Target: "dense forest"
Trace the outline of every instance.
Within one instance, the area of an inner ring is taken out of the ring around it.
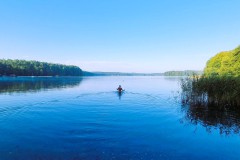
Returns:
[[[235,49],[230,51],[221,52],[212,58],[207,62],[207,65],[204,71],[204,75],[207,76],[233,76],[235,77],[240,76],[240,46]]]
[[[189,76],[196,75],[200,75],[204,72],[200,71],[187,70],[185,71],[168,71],[164,73],[164,76]]]
[[[82,76],[82,71],[79,67],[70,65],[66,65],[50,63],[45,62],[33,61],[20,60],[0,59],[0,75],[13,76]]]

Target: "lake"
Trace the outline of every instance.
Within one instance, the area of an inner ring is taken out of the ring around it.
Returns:
[[[0,77],[0,160],[10,160],[14,159],[21,160],[91,160],[125,160],[130,159],[134,160],[183,159],[240,159],[240,115],[238,111],[226,110],[220,112],[211,109],[201,108],[193,108],[189,106],[183,106],[179,97],[180,88],[179,81],[180,77],[137,77],[133,77],[110,76],[108,77],[86,77],[82,78],[70,77],[18,77],[14,78]],[[120,83],[126,91],[120,95],[115,91]]]

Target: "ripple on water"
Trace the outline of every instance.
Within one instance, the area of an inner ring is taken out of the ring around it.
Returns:
[[[161,78],[155,79],[140,77],[142,78],[133,77],[135,79],[118,77],[112,78],[93,78],[89,80],[83,80],[82,84],[73,88],[68,88],[60,90],[51,89],[33,93],[19,93],[12,95],[8,95],[0,96],[0,100],[3,101],[0,110],[0,154],[2,159],[23,159],[27,157],[30,159],[137,159],[177,159],[181,157],[192,159],[218,159],[222,157],[225,159],[239,159],[239,137],[235,136],[224,138],[216,134],[215,130],[227,126],[236,125],[236,128],[232,128],[230,132],[238,132],[239,120],[236,119],[239,115],[226,112],[229,121],[223,120],[221,114],[215,117],[207,113],[213,113],[208,110],[192,108],[181,108],[181,106],[173,97],[170,90],[176,90],[175,81],[161,80]],[[110,87],[118,85],[120,79],[125,79],[124,84],[129,90],[120,95],[116,92],[112,91]],[[184,125],[178,121],[185,116],[184,120],[188,122],[197,122],[197,132],[193,124]],[[212,134],[205,132],[204,127],[212,126],[215,127]],[[218,146],[217,151],[215,146]]]

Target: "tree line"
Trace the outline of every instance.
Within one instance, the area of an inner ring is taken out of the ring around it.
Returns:
[[[200,71],[187,70],[185,71],[170,71],[164,72],[164,76],[189,76],[196,75],[200,75],[204,72]]]
[[[0,59],[0,75],[4,75],[9,76],[13,75],[16,76],[82,76],[82,71],[79,67],[71,65],[67,65],[50,63],[44,62],[34,61],[18,60],[4,59]]]
[[[204,71],[204,75],[207,76],[228,76],[239,77],[240,75],[240,46],[235,49],[234,50],[221,52],[219,53],[208,61],[206,67]]]
[[[236,48],[236,49],[219,53],[208,61],[206,66],[204,70],[204,74],[201,76],[196,76],[192,77],[182,80],[181,84],[182,90],[182,102],[194,107],[199,106],[213,106],[222,109],[226,107],[232,107],[232,108],[236,107],[240,110],[240,46]]]

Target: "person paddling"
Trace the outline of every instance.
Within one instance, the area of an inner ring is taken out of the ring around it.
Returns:
[[[118,92],[122,92],[123,90],[120,84],[118,88],[117,87]]]

